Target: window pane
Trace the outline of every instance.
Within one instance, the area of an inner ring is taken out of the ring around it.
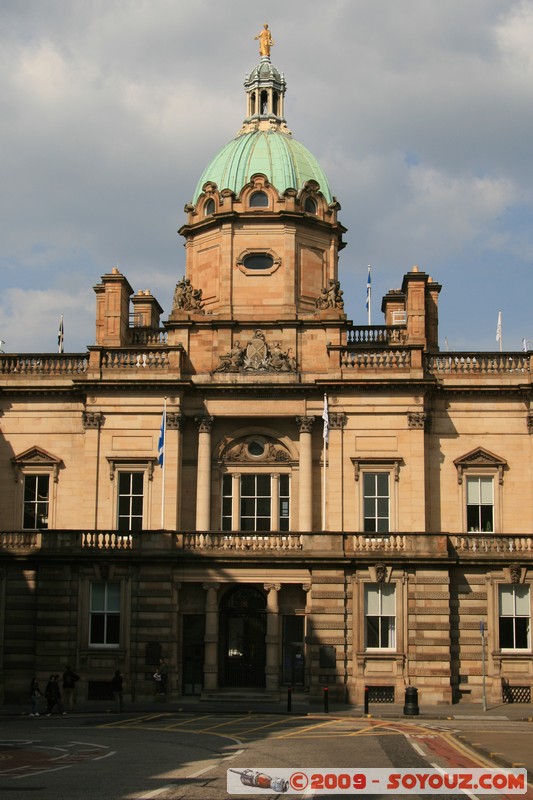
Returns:
[[[388,518],[389,514],[389,503],[388,498],[379,498],[377,501],[377,516],[384,517]]]
[[[526,586],[518,586],[514,588],[515,602],[515,611],[517,615],[529,617],[530,613],[530,609],[529,588]]]
[[[224,474],[223,477],[223,494],[226,495],[231,495],[232,493],[232,475],[230,474]]]
[[[120,582],[111,582],[107,584],[107,611],[120,611]]]
[[[379,605],[379,591],[378,587],[369,586],[365,588],[365,614],[370,615],[378,615],[380,610]]]
[[[241,498],[241,515],[246,517],[255,516],[255,498]]]
[[[108,614],[107,617],[106,644],[119,644],[120,640],[120,614]]]
[[[377,473],[377,494],[381,496],[388,496],[389,492],[389,475],[386,473]]]
[[[395,585],[387,585],[382,587],[381,592],[381,613],[385,615],[394,616],[395,614]]]
[[[142,516],[143,506],[143,497],[132,497],[131,509],[131,513],[136,516]]]
[[[132,494],[142,495],[143,493],[144,476],[143,473],[132,473]]]
[[[363,493],[365,497],[375,494],[375,474],[365,472],[363,475]]]
[[[480,525],[480,520],[479,505],[468,505],[467,508],[467,527],[468,531],[479,531]]]
[[[481,506],[480,510],[481,530],[487,532],[493,532],[493,506]]]
[[[367,617],[366,632],[367,632],[366,643],[367,647],[371,648],[380,647],[379,638],[379,617]]]
[[[365,516],[364,523],[364,532],[369,533],[375,533],[376,531],[376,523],[375,518],[366,518]]]
[[[377,532],[382,533],[388,533],[389,531],[389,520],[385,518],[378,518],[377,523]]]
[[[285,496],[285,497],[289,496],[289,483],[290,479],[288,474],[280,474],[279,484],[280,496]]]
[[[480,484],[481,502],[485,504],[493,504],[493,483],[492,478],[488,477],[480,478]]]
[[[509,617],[501,617],[499,621],[499,628],[500,648],[505,649],[514,648],[514,642],[513,638],[514,632],[513,619]]]
[[[520,617],[515,619],[515,647],[521,649],[529,649],[529,618]]]
[[[266,532],[270,531],[271,527],[270,522],[270,517],[262,518],[264,517],[259,517],[257,520],[256,530]]]
[[[479,478],[467,478],[467,504],[479,504],[480,500]]]
[[[105,611],[105,584],[100,582],[95,582],[91,584],[91,611]]]
[[[246,474],[241,476],[241,496],[251,496],[255,495],[255,476],[253,475]]]
[[[35,501],[37,494],[37,476],[33,475],[26,475],[24,482],[24,502],[31,502]]]
[[[105,614],[91,614],[90,625],[90,644],[100,644],[104,643],[104,636]]]
[[[514,614],[514,592],[512,587],[501,586],[499,591],[500,599],[500,615],[511,616]]]
[[[270,498],[259,498],[257,502],[257,514],[260,516],[270,516],[271,504]]]
[[[269,497],[271,492],[271,480],[270,475],[266,474],[267,475],[257,475],[257,492],[258,496]]]
[[[367,519],[375,516],[375,500],[372,498],[364,498],[364,515]]]

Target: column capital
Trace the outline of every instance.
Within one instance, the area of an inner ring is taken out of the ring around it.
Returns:
[[[202,583],[202,588],[207,591],[210,590],[217,591],[221,588],[219,583]]]
[[[429,416],[426,412],[421,411],[421,412],[407,412],[408,422],[408,428],[411,430],[425,430],[428,426],[429,420]]]
[[[272,583],[268,584],[264,584],[264,589],[267,591],[276,590],[274,591],[279,592],[281,588],[281,584],[277,584]]]
[[[103,426],[105,422],[105,418],[103,413],[99,411],[82,411],[82,422],[84,430],[91,429],[99,429]]]
[[[195,417],[195,421],[198,427],[199,433],[210,433],[215,420],[214,416],[204,415]]]
[[[166,417],[166,426],[168,430],[175,430],[182,431],[184,426],[185,419],[184,415],[178,412],[167,412]]]
[[[295,419],[300,433],[311,433],[315,420],[315,416],[297,416]]]
[[[342,412],[329,412],[329,425],[330,429],[343,429],[347,422],[347,415]]]

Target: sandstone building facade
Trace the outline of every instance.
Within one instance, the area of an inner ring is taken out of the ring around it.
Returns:
[[[285,82],[267,51],[245,81],[246,116],[239,134],[211,161],[201,177],[181,230],[186,249],[186,276],[177,283],[169,316],[148,289],[134,289],[116,268],[96,284],[96,338],[85,354],[0,354],[0,699],[25,698],[30,677],[58,671],[68,662],[81,676],[80,697],[104,698],[114,669],[123,671],[128,694],[136,700],[153,696],[153,671],[162,655],[169,663],[171,697],[251,690],[275,697],[290,686],[317,698],[327,686],[331,697],[361,704],[366,685],[375,701],[402,700],[405,686],[416,686],[424,703],[481,699],[484,676],[488,701],[531,701],[533,674],[531,623],[533,589],[532,354],[523,352],[442,353],[438,343],[438,282],[414,266],[382,301],[383,325],[353,325],[346,317],[337,264],[346,231],[338,218],[340,208],[317,161],[290,133],[284,117]]]

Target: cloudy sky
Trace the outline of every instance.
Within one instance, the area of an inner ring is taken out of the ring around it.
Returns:
[[[175,285],[184,273],[184,247],[176,231],[185,220],[184,209],[207,162],[235,135],[245,114],[243,79],[259,60],[255,36],[268,21],[275,41],[271,59],[287,79],[286,117],[293,134],[317,156],[342,207],[340,219],[348,229],[346,248],[341,252],[340,277],[349,317],[356,324],[366,324],[365,291],[367,264],[373,265],[373,323],[382,323],[380,308],[382,294],[401,285],[402,275],[415,264],[443,285],[440,300],[440,346],[452,350],[496,350],[497,313],[502,310],[504,350],[521,350],[524,337],[533,346],[533,0],[272,0],[264,4],[239,0],[1,0],[0,15],[0,334],[5,352],[54,352],[60,315],[65,318],[65,350],[82,353],[94,340],[95,284],[117,264],[135,290],[150,288],[169,315]]]

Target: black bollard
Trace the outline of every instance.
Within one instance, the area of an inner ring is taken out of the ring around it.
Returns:
[[[325,687],[324,690],[324,711],[325,713],[329,713],[329,692],[327,687]]]
[[[415,716],[419,715],[418,694],[418,689],[414,687],[410,686],[405,688],[405,702],[403,710],[403,715]]]
[[[369,715],[369,687],[365,685],[364,690],[364,711],[365,715]]]
[[[291,712],[292,708],[292,688],[288,686],[287,695],[287,712]]]

